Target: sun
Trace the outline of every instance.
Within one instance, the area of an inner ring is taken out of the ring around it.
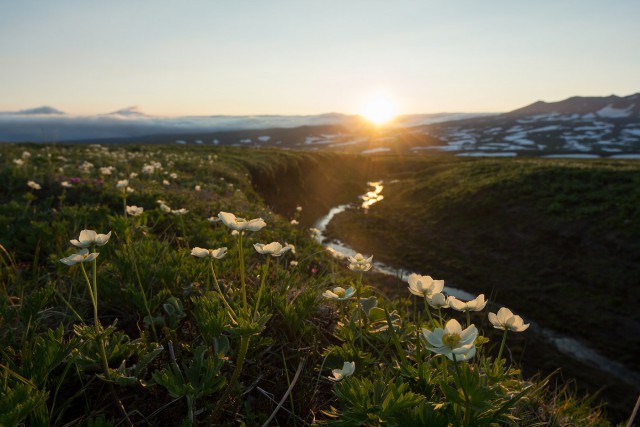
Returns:
[[[397,114],[395,103],[390,98],[381,95],[371,99],[366,103],[360,115],[369,121],[376,125],[382,125],[387,123],[393,119]]]

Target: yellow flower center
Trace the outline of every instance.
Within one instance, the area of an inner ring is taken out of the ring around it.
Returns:
[[[345,296],[346,295],[346,291],[343,289],[341,289],[334,292],[339,297],[341,298]]]
[[[453,349],[460,342],[461,338],[458,334],[450,334],[448,333],[443,335],[442,340],[443,344]]]

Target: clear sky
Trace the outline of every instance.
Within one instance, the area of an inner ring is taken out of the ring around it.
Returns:
[[[130,0],[0,0],[0,112],[49,105],[71,114],[103,113],[137,105],[144,113],[161,115],[361,113],[369,98],[381,92],[392,99],[400,113],[471,112],[495,112],[512,110],[538,100],[554,101],[577,95],[591,96],[624,95],[640,92],[640,0],[621,0],[499,0],[436,1],[426,0],[296,0],[154,1]]]

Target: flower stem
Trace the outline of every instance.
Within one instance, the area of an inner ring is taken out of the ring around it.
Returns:
[[[141,282],[141,280],[138,268],[131,246],[129,246],[129,255],[132,261],[138,284],[140,293],[142,297],[144,306],[146,311],[146,313],[149,318],[150,323],[153,335],[156,342],[158,341],[157,331],[156,331],[155,327],[146,296],[146,294]]]
[[[239,269],[241,284],[241,290],[242,294],[244,311],[247,312],[248,308],[246,293],[245,276],[244,260],[243,251],[243,232],[240,232],[238,238],[238,249],[239,265]]]
[[[231,379],[223,394],[218,402],[218,405],[215,412],[219,412],[221,404],[222,406],[233,389],[240,375],[245,358],[246,354],[248,350],[250,339],[250,335],[243,335],[239,338],[241,339],[240,344],[239,350],[238,357],[236,361],[236,366]]]
[[[500,360],[505,344],[508,331],[509,330],[505,329],[503,335],[502,339],[501,344],[498,355],[496,360]]]
[[[254,310],[254,318],[256,314],[257,314],[260,302],[263,292],[265,284],[267,273],[268,275],[269,264],[270,260],[270,256],[267,255],[266,263],[265,264],[263,268],[263,271],[261,279],[261,284],[259,289],[257,298]]]
[[[468,310],[466,310],[466,317],[467,323],[466,327],[469,327],[471,324],[470,315],[470,311]]]
[[[430,312],[430,310],[427,297],[428,296],[424,295],[424,302],[425,308],[424,310],[427,314],[429,318],[430,323],[435,323],[432,316]]]
[[[214,281],[216,288],[220,295],[224,304],[228,311],[228,314],[234,324],[238,323],[236,319],[237,315],[236,314],[227,301],[219,285],[215,272],[213,265],[213,261],[214,260],[210,259],[210,268]]]
[[[465,411],[463,425],[468,427],[470,419],[470,400],[466,390],[462,382],[461,373],[458,364],[457,358],[455,353],[452,353],[453,360],[456,373],[458,378],[458,382],[463,392],[465,400]]]

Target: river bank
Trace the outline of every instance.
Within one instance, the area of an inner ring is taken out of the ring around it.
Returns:
[[[374,255],[376,260],[402,270],[430,274],[472,294],[483,293],[555,332],[532,334],[512,344],[514,356],[520,355],[525,375],[562,369],[562,379],[577,378],[580,390],[592,393],[605,386],[602,392],[613,416],[626,417],[638,393],[637,376],[624,374],[624,370],[635,372],[635,349],[639,343],[633,339],[640,325],[638,315],[626,301],[637,301],[637,289],[629,286],[637,268],[638,249],[633,236],[638,235],[638,214],[633,205],[640,197],[634,186],[640,179],[639,166],[628,162],[538,160],[382,159],[369,161],[358,193],[353,191],[358,185],[351,185],[350,200],[343,188],[328,183],[326,187],[338,189],[343,197],[333,205],[325,206],[324,216],[335,208],[325,236],[345,242],[356,250]],[[386,178],[384,199],[363,213],[361,207],[350,207],[366,189],[366,180]],[[579,354],[594,355],[588,351],[575,351],[577,343],[618,364],[613,370],[601,369],[597,358],[573,357]],[[406,295],[406,290],[393,279],[379,281],[388,294]],[[345,171],[325,165],[323,172],[337,182]],[[303,202],[304,210],[313,205],[313,199]],[[274,199],[266,200],[278,210]]]

